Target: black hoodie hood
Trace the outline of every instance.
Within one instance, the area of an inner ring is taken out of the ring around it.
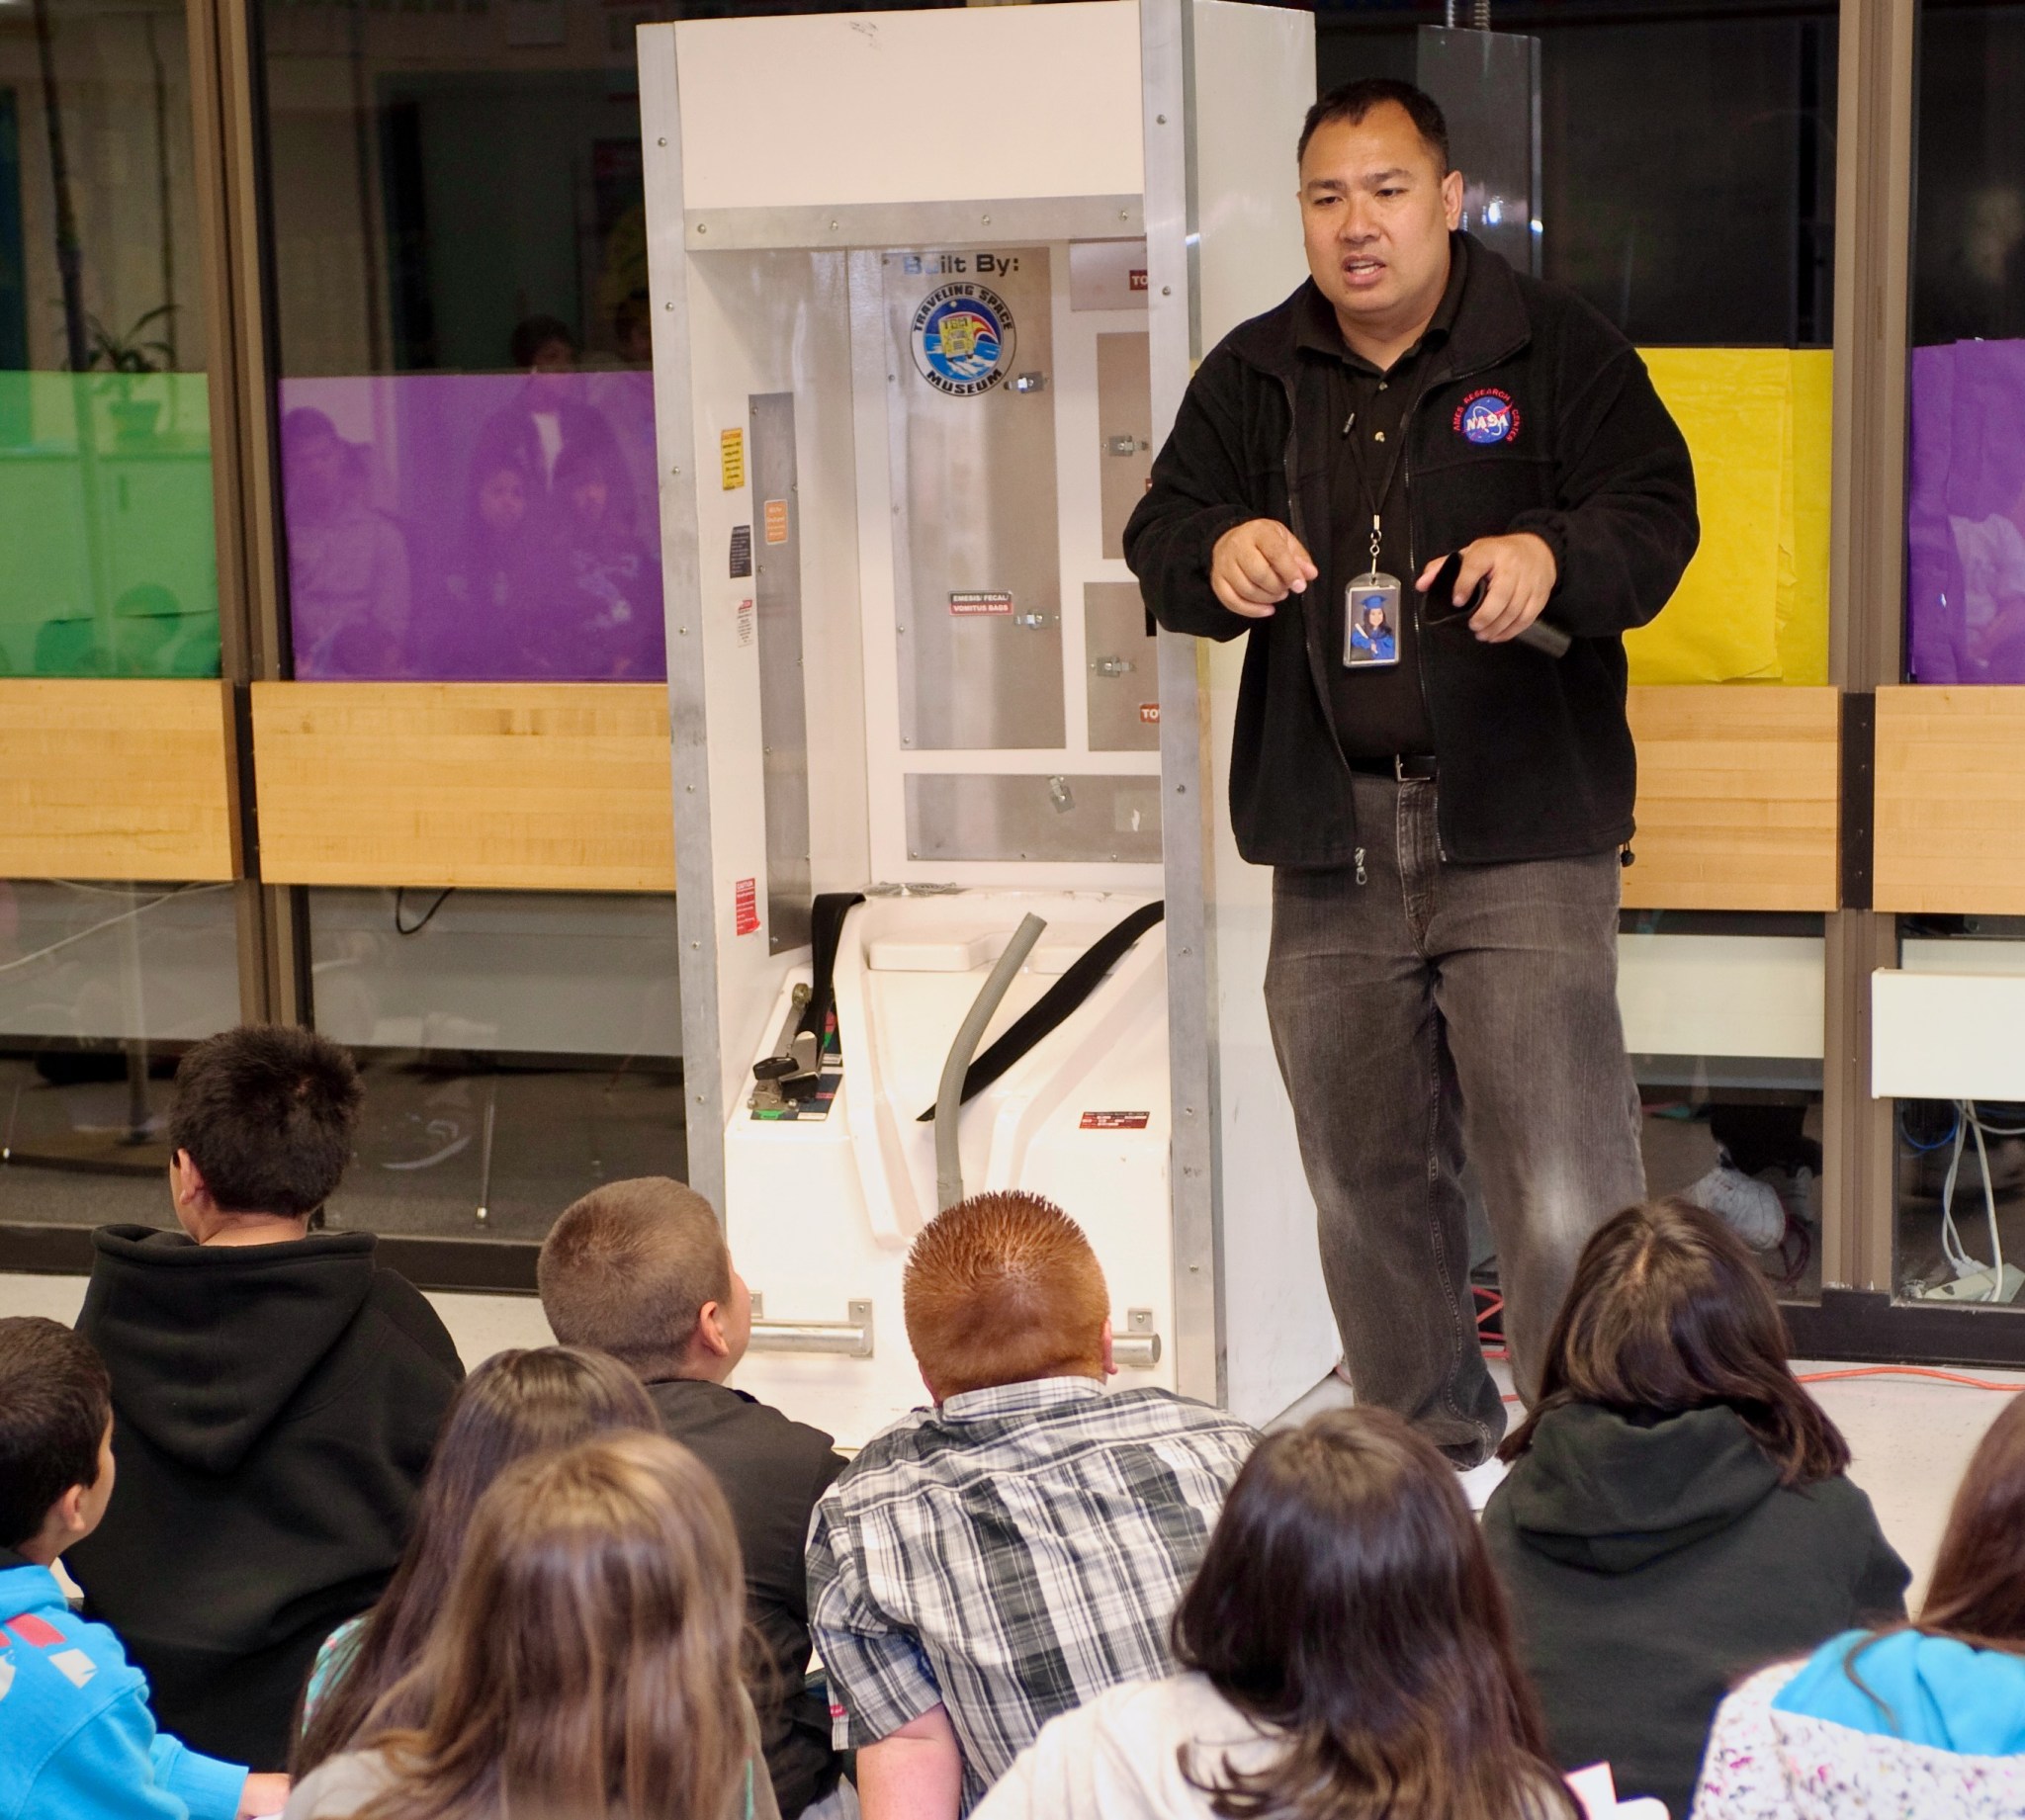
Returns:
[[[1500,1489],[1522,1542],[1557,1561],[1605,1574],[1626,1574],[1733,1524],[1761,1504],[1780,1485],[1780,1469],[1757,1443],[1734,1409],[1717,1405],[1642,1424],[1598,1406],[1575,1402],[1543,1414],[1524,1454]]]
[[[248,1247],[200,1247],[183,1235],[135,1225],[103,1227],[95,1233],[92,1337],[113,1370],[117,1417],[179,1464],[218,1475],[231,1474],[293,1401],[299,1389],[351,1328],[373,1288],[375,1239],[368,1234],[317,1234],[299,1241]]]

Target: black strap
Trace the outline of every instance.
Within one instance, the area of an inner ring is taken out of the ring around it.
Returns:
[[[1164,901],[1155,901],[1129,913],[1088,948],[1030,1008],[1012,1024],[967,1070],[959,1103],[965,1103],[992,1084],[1072,1014],[1149,928],[1164,919]],[[932,1105],[919,1115],[918,1122],[932,1122],[935,1110]]]
[[[816,896],[811,907],[812,972],[811,996],[797,1029],[817,1036],[819,1061],[822,1054],[828,1021],[835,1001],[835,967],[843,925],[850,910],[865,901],[862,893],[827,893]]]

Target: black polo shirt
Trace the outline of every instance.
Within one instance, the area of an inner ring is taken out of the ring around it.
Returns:
[[[1422,337],[1384,372],[1348,348],[1332,306],[1312,281],[1298,296],[1295,341],[1302,357],[1299,400],[1303,471],[1329,475],[1331,566],[1318,582],[1335,730],[1346,755],[1355,760],[1436,752],[1435,737],[1425,699],[1419,656],[1419,596],[1412,587],[1419,567],[1439,552],[1410,551],[1406,464],[1394,459],[1407,410],[1436,373],[1460,305],[1468,257],[1465,238],[1452,234],[1450,272],[1443,297]],[[1349,669],[1341,661],[1346,635],[1348,581],[1369,569],[1371,496],[1382,484],[1381,543],[1377,567],[1402,581],[1397,665]]]

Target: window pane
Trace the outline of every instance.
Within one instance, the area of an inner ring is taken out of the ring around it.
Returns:
[[[1907,677],[1925,683],[2025,683],[2025,118],[2016,106],[2017,78],[2025,72],[2025,6],[1927,3],[1917,17],[1917,115],[1913,201],[1907,523]]]
[[[1816,1300],[1819,1294],[1824,944],[1819,916],[1633,911],[1623,915],[1620,939],[1620,996],[1643,1111],[1642,1138],[1649,1193],[1683,1193],[1722,1214],[1754,1249],[1761,1270],[1784,1300]]]
[[[664,676],[643,194],[633,41],[638,16],[586,0],[386,9],[263,1],[280,358],[279,416],[295,673],[300,677],[656,679]]]
[[[1833,188],[1837,14],[1833,4],[1627,4],[1622,0],[1578,0],[1551,7],[1501,4],[1494,13],[1497,32],[1537,36],[1541,43],[1541,276],[1570,285],[1639,345],[1826,347],[1832,339]],[[1421,67],[1416,28],[1443,23],[1442,5],[1317,7],[1318,75],[1322,89],[1367,74],[1415,79]]]
[[[600,1180],[687,1172],[673,898],[478,892],[318,890],[308,894],[316,1027],[353,1050],[367,1082],[366,1115],[353,1165],[330,1209],[332,1220],[379,1232],[540,1239],[562,1208]]]
[[[1924,1303],[2006,1302],[2019,1307],[2017,1266],[2025,1265],[2025,1105],[1989,1099],[1899,1099],[1894,1102],[1896,1221],[1893,1288],[1899,1297]],[[1908,975],[2012,975],[2025,971],[2025,917],[1939,916],[1901,917],[1899,966]],[[1988,1294],[1999,1261],[2004,1267],[2003,1294]]]
[[[219,674],[219,629],[204,304],[197,228],[187,40],[181,0],[40,0],[0,8],[0,674],[206,676]]]
[[[169,1155],[163,1125],[174,1067],[188,1045],[238,1021],[238,981],[233,902],[229,885],[126,886],[21,880],[0,882],[0,1220],[93,1225],[113,1221],[164,1224],[170,1217],[165,1174]]]
[[[1578,292],[1638,347],[1696,461],[1702,528],[1700,551],[1664,614],[1626,639],[1631,682],[1643,684],[1741,682],[1827,683],[1836,9],[1828,0],[1794,5],[1574,0],[1571,5],[1499,5],[1490,45],[1476,32],[1443,29],[1443,6],[1326,5],[1316,11],[1318,75],[1324,89],[1365,75],[1416,79],[1443,101],[1464,188],[1464,224],[1516,264]],[[1538,183],[1524,125],[1534,119],[1537,96]]]

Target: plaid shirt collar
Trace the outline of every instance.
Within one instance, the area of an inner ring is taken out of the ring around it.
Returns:
[[[1019,1381],[1005,1385],[988,1387],[950,1397],[935,1407],[941,1420],[954,1423],[1007,1418],[1098,1399],[1105,1393],[1104,1379],[1080,1376],[1068,1376]]]

